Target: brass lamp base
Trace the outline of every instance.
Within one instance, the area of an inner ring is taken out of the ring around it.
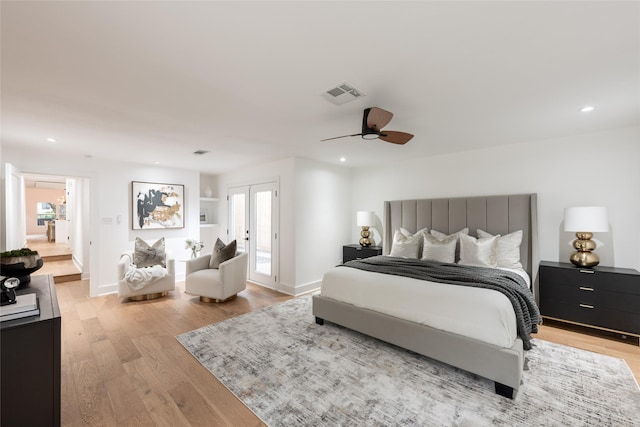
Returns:
[[[359,244],[362,246],[366,247],[371,246],[370,234],[369,227],[367,226],[362,226],[361,237],[360,241],[359,239]]]
[[[600,261],[598,256],[592,252],[596,247],[595,241],[591,240],[593,234],[589,232],[577,232],[576,235],[577,239],[573,242],[573,246],[577,251],[570,256],[570,261],[575,265],[581,267],[593,267],[599,264]]]

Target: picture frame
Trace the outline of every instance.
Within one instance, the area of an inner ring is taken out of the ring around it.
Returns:
[[[201,209],[200,212],[200,224],[206,224],[207,222],[207,212],[203,209]]]
[[[184,228],[185,209],[184,208],[184,185],[175,184],[132,181],[132,230]]]

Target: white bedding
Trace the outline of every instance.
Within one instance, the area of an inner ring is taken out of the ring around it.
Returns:
[[[371,272],[345,267],[336,267],[324,275],[321,287],[322,296],[352,304],[358,307],[369,309],[478,340],[504,348],[511,348],[517,336],[516,317],[512,306],[507,297],[494,290],[438,283],[403,277]],[[529,282],[526,273],[522,272],[523,277]]]

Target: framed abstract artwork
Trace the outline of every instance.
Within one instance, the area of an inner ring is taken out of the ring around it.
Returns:
[[[184,185],[142,182],[132,181],[132,230],[153,229],[184,228]]]

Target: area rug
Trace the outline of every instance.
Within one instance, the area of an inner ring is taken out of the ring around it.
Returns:
[[[636,426],[640,425],[640,390],[629,368],[623,360],[534,339],[535,348],[527,353],[528,369],[524,373],[524,382],[514,400],[496,395],[491,381],[327,322],[322,326],[315,324],[311,311],[311,299],[308,295],[182,334],[176,338],[191,354],[268,425],[273,426],[365,426],[480,426],[485,425],[508,426]]]

